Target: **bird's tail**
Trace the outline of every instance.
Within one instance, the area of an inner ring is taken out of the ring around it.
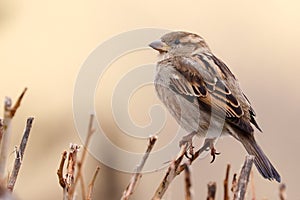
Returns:
[[[262,150],[256,142],[254,137],[252,136],[254,135],[239,135],[239,138],[241,142],[245,148],[248,153],[255,156],[255,158],[254,162],[258,170],[263,177],[270,180],[274,180],[274,179],[278,182],[282,181],[281,180],[281,178],[279,174]]]

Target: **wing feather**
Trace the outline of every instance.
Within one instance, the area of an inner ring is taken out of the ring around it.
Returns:
[[[187,57],[179,56],[168,59],[168,62],[184,77],[184,81],[181,77],[175,76],[170,79],[171,88],[181,95],[197,98],[199,102],[208,105],[226,113],[226,120],[244,131],[251,134],[253,130],[251,123],[257,127],[260,130],[254,118],[255,114],[253,109],[241,90],[236,91],[233,87],[238,87],[237,81],[227,66],[213,55],[200,54],[196,54],[191,57]]]

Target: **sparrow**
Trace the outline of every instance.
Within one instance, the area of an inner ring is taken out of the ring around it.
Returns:
[[[177,31],[165,34],[160,39],[149,44],[150,47],[158,51],[161,59],[157,63],[154,83],[157,94],[159,98],[180,126],[190,133],[185,139],[192,138],[196,135],[206,137],[205,141],[210,143],[209,147],[214,161],[215,155],[218,155],[214,147],[214,143],[219,136],[230,135],[241,143],[249,154],[255,156],[254,162],[260,174],[265,178],[271,180],[281,181],[281,177],[257,143],[254,137],[254,130],[262,131],[255,119],[256,114],[248,99],[242,90],[237,79],[224,62],[218,58],[213,54],[203,38],[196,34],[182,31]]]

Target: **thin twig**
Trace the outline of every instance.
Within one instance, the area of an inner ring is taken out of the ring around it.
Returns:
[[[7,115],[8,113],[9,117],[9,118],[13,118],[18,108],[20,107],[21,103],[22,100],[27,90],[27,88],[24,88],[23,92],[21,94],[18,98],[13,107],[9,107],[11,106],[7,107],[5,105],[5,110],[9,112],[6,112]]]
[[[237,186],[237,175],[235,172],[233,175],[231,186],[231,191],[233,194],[234,196],[235,194],[235,193]]]
[[[192,158],[187,161],[186,164],[191,165],[193,161],[194,161],[205,151],[210,147],[210,145],[208,142],[206,143],[197,151],[193,154]],[[181,165],[180,166],[176,171],[176,175],[179,175],[184,169],[184,164],[183,164]]]
[[[123,193],[122,197],[120,198],[123,200],[128,200],[130,196],[134,191],[138,182],[142,175],[141,172],[145,164],[147,159],[148,159],[149,155],[152,150],[157,139],[157,136],[151,136],[149,139],[147,148],[140,163],[137,167],[136,171],[132,177],[131,180]]]
[[[255,157],[252,155],[247,155],[239,177],[237,188],[236,192],[235,199],[240,200],[244,200],[247,188],[247,186],[249,179],[250,174],[253,163]]]
[[[11,121],[9,109],[11,107],[11,103],[12,103],[10,98],[6,97],[5,100],[4,105],[4,110],[3,129],[3,136],[1,142],[0,162],[0,178],[2,181],[5,177],[6,161],[7,163],[8,150],[10,141],[11,133]]]
[[[77,163],[77,155],[78,151],[80,148],[80,146],[76,144],[71,144],[70,147],[70,151],[68,157],[67,169],[66,180],[66,185],[68,190],[66,191],[70,192],[70,188],[73,187],[74,181],[75,171],[75,167]],[[71,197],[70,199],[72,199]],[[70,196],[70,193],[69,194]]]
[[[156,191],[152,199],[153,200],[161,199],[165,193],[169,186],[176,176],[180,174],[183,170],[184,172],[184,164],[182,164],[180,165],[181,162],[187,150],[187,144],[183,145],[182,145],[179,153],[177,157],[170,165],[164,177]],[[190,165],[191,165],[193,161],[197,159],[199,156],[200,155],[209,148],[209,142],[206,142],[199,150],[194,153],[192,158],[188,160],[185,164]]]
[[[87,153],[87,149],[89,145],[91,137],[95,131],[95,130],[93,127],[94,116],[92,113],[90,116],[88,128],[87,135],[83,149],[82,157],[81,158],[79,162],[78,160],[77,166],[78,166],[77,170],[77,174],[76,174],[74,183],[70,191],[71,196],[73,196],[78,182],[79,180],[83,180],[83,179],[79,177],[82,176],[82,166],[84,162]],[[86,197],[85,193],[85,189],[82,190],[82,196],[83,194],[84,198]],[[85,188],[84,182],[81,182],[81,188]]]
[[[185,168],[184,172],[185,170],[185,200],[189,200],[193,199],[191,197],[191,182],[190,173],[189,166],[186,164],[184,164]]]
[[[7,97],[5,98],[4,103],[4,110],[3,129],[3,136],[1,142],[0,162],[0,179],[3,179],[5,176],[5,172],[7,159],[9,148],[10,139],[11,135],[11,121],[20,105],[25,93],[26,93],[27,89],[26,87],[18,98],[14,106],[12,106],[12,102],[11,98]]]
[[[216,188],[216,182],[211,182],[207,184],[208,188],[207,200],[215,200]]]
[[[67,157],[67,151],[64,151],[62,154],[62,156],[59,168],[57,171],[58,179],[59,179],[59,183],[63,189],[64,188],[66,187],[65,177],[64,179],[63,172],[64,164]]]
[[[171,183],[176,176],[177,175],[176,172],[178,167],[180,167],[180,164],[184,156],[187,149],[187,144],[183,145],[182,144],[180,151],[175,160],[171,162],[170,166],[169,166],[165,175],[159,186],[156,191],[152,199],[153,200],[161,199],[165,193]]]
[[[76,144],[70,144],[70,148],[69,153],[66,151],[63,152],[62,155],[59,167],[57,171],[57,173],[59,181],[60,186],[63,188],[63,200],[73,200],[73,194],[70,194],[70,189],[73,187],[74,181],[75,168],[77,163],[77,154],[80,148],[80,146]],[[66,160],[68,160],[66,169],[67,171],[68,172],[64,175],[63,176],[63,171],[64,165]]]
[[[3,122],[3,119],[0,118],[0,145],[2,140],[4,128]]]
[[[279,190],[279,194],[280,200],[286,200],[287,198],[286,190],[286,186],[283,182],[281,185],[280,183]]]
[[[15,182],[16,182],[19,171],[22,164],[23,159],[25,150],[29,137],[30,132],[32,127],[32,124],[34,119],[35,118],[31,117],[27,119],[27,121],[24,133],[20,144],[19,149],[17,152],[17,156],[15,160],[13,170],[10,177],[9,176],[8,187],[7,185],[8,190],[12,192],[14,188]]]
[[[0,184],[0,200],[16,200],[13,196],[11,192],[8,191],[2,182]]]
[[[250,179],[251,187],[252,200],[256,200],[255,186],[254,179],[254,173],[252,168],[251,172],[250,177],[251,175]]]
[[[226,175],[223,183],[224,185],[224,200],[229,200],[229,192],[228,188],[229,176],[230,168],[230,164],[227,164],[226,173]]]
[[[84,178],[81,172],[77,175],[79,175],[80,181],[81,191],[82,199],[85,199],[86,197],[86,191]]]
[[[93,191],[96,178],[100,169],[100,168],[101,167],[97,166],[96,170],[91,181],[90,181],[88,189],[88,193],[87,200],[92,200],[92,195]]]

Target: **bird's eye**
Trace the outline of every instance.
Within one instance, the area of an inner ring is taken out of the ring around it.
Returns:
[[[180,43],[179,39],[176,39],[174,43],[177,45]]]

